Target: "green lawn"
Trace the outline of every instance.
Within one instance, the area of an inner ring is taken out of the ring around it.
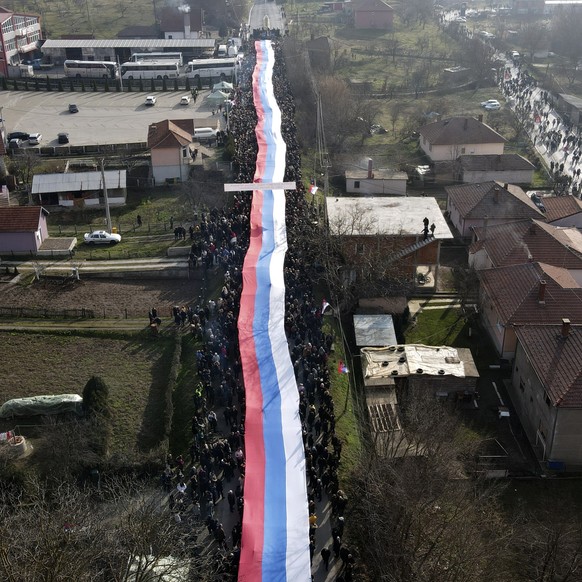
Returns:
[[[0,332],[3,355],[3,361],[11,364],[3,366],[3,373],[0,377],[0,402],[15,398],[47,394],[82,393],[84,386],[92,375],[101,376],[109,386],[111,406],[113,410],[113,435],[112,452],[133,451],[147,452],[157,447],[161,439],[165,389],[167,381],[166,374],[171,358],[174,343],[172,338],[159,337],[155,340],[137,334],[91,333],[47,333],[40,334]]]
[[[468,338],[468,326],[460,309],[456,308],[448,308],[444,309],[427,309],[418,314],[415,324],[411,322],[405,331],[405,337],[406,343],[411,344],[415,343],[436,346],[446,345],[453,346],[464,347]]]

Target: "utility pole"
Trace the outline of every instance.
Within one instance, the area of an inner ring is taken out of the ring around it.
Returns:
[[[102,158],[100,164],[101,168],[102,184],[105,206],[106,214],[107,230],[110,234],[112,231],[112,225],[109,206],[108,196],[105,178],[104,162],[104,158]]]

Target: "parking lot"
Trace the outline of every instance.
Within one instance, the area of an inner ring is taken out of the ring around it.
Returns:
[[[185,91],[155,92],[157,103],[150,108],[144,104],[147,93],[87,92],[58,92],[0,91],[0,110],[6,132],[21,131],[32,133],[38,132],[42,134],[41,146],[56,146],[58,132],[68,132],[71,145],[83,145],[146,142],[149,124],[168,119],[194,118],[196,127],[217,127],[221,119],[220,115],[212,115],[213,104],[204,101],[209,92],[205,90],[200,92],[196,103],[192,100],[189,105],[180,105],[180,97],[189,94]],[[70,113],[68,107],[71,102],[78,106],[78,113]]]

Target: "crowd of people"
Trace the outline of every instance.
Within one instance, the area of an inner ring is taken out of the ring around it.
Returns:
[[[578,164],[582,155],[582,134],[577,126],[561,118],[555,108],[556,104],[554,96],[549,92],[539,87],[536,81],[519,62],[505,68],[501,91],[513,107],[534,145],[547,160],[554,185],[554,192],[558,195],[572,195],[580,197],[582,185],[581,170]]]
[[[243,192],[235,194],[232,207],[222,210],[215,209],[200,216],[192,251],[196,261],[225,274],[219,298],[186,312],[186,320],[203,342],[197,354],[198,381],[192,392],[196,413],[192,419],[192,441],[188,459],[168,457],[162,480],[174,518],[179,522],[187,515],[203,520],[215,541],[218,559],[217,566],[227,581],[236,579],[239,562],[244,502],[245,452],[245,393],[238,345],[237,322],[242,285],[242,266],[249,240],[250,193]],[[348,582],[353,579],[354,554],[344,541],[344,513],[348,499],[338,483],[338,470],[341,460],[342,443],[335,433],[335,409],[330,390],[331,376],[327,361],[335,338],[322,331],[323,314],[312,293],[312,264],[306,260],[306,249],[300,231],[313,223],[313,208],[308,204],[301,180],[301,166],[294,119],[294,103],[285,72],[281,47],[274,42],[276,58],[273,80],[275,95],[282,114],[282,132],[287,148],[285,181],[297,182],[296,191],[286,191],[286,220],[289,243],[285,266],[286,301],[285,326],[298,386],[305,452],[309,513],[309,544],[312,561],[317,551],[325,571],[334,560],[339,564],[334,570],[338,582]],[[235,144],[234,165],[236,182],[253,182],[258,148],[255,135],[257,119],[251,91],[251,75],[255,60],[251,52],[244,65],[240,84],[233,92],[234,105],[230,114],[230,130]],[[331,506],[332,536],[317,536],[319,514]],[[235,527],[226,532],[219,515],[236,515]],[[183,323],[181,310],[175,317]]]

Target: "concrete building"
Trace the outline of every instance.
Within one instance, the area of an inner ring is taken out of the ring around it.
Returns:
[[[185,60],[192,58],[199,58],[214,52],[215,39],[127,39],[70,39],[46,40],[41,49],[44,58],[57,65],[62,65],[66,59],[81,60],[94,60],[127,62],[133,53],[158,52],[182,52]]]
[[[73,172],[47,174],[37,174],[33,176],[32,193],[44,206],[60,206],[68,208],[100,207],[105,205],[103,186],[103,178],[101,171]],[[104,172],[108,196],[109,206],[120,206],[126,204],[126,170],[108,170]]]
[[[369,157],[367,170],[346,170],[345,174],[346,180],[346,190],[348,194],[375,195],[406,196],[406,189],[408,177],[406,173],[389,169],[373,169],[373,160]]]
[[[0,75],[10,77],[11,67],[20,65],[21,61],[35,58],[42,35],[40,16],[21,12],[14,12],[0,6],[0,39],[2,51],[0,55]]]
[[[462,155],[457,160],[455,176],[456,180],[463,182],[474,183],[481,183],[491,181],[516,184],[531,184],[535,170],[535,166],[525,158],[517,154],[507,154],[493,155]]]
[[[482,115],[479,120],[472,117],[465,116],[445,119],[424,125],[418,130],[420,135],[420,147],[433,162],[443,161],[452,163],[461,155],[500,155],[504,153],[504,145],[506,140],[497,132],[482,122]]]
[[[347,197],[327,197],[326,202],[327,219],[331,235],[337,238],[346,265],[344,273],[348,281],[355,282],[364,275],[364,269],[377,268],[392,274],[402,285],[425,289],[433,289],[438,279],[441,240],[454,238],[436,200],[428,197]],[[361,296],[366,296],[366,292],[374,292],[364,284],[357,288]],[[419,274],[429,275],[430,283],[419,284]]]

